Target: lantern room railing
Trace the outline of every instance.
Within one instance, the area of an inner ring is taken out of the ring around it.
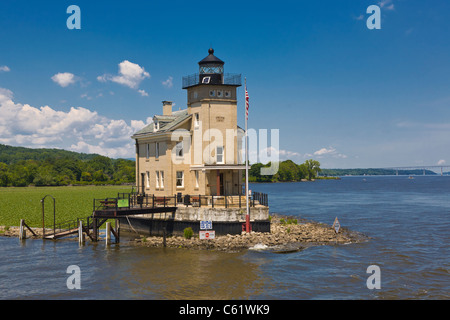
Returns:
[[[240,86],[242,85],[241,76],[241,74],[224,73],[223,76],[223,85],[227,85]],[[182,88],[184,89],[197,85],[201,84],[200,79],[200,74],[196,73],[196,74],[189,75],[182,78]]]

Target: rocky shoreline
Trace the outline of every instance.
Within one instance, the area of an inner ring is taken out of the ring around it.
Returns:
[[[256,250],[269,250],[280,253],[294,252],[299,251],[308,247],[318,245],[331,245],[357,243],[366,241],[370,238],[362,234],[342,227],[337,234],[331,226],[325,224],[299,219],[294,217],[278,216],[273,216],[271,222],[271,233],[265,233],[253,232],[234,235],[217,236],[214,240],[202,240],[196,235],[189,239],[178,236],[173,236],[165,238],[165,246],[172,248],[179,248],[199,250],[213,250],[233,252],[251,249]],[[136,239],[131,238],[128,243],[135,246],[156,247],[164,247],[164,237],[151,237],[141,236]],[[19,227],[4,227],[0,226],[0,236],[19,237]],[[28,229],[27,232],[27,238],[40,238],[42,235],[42,228],[32,228],[36,235],[34,237]],[[70,239],[78,239],[75,237]]]
[[[280,253],[285,253],[299,251],[308,247],[316,245],[329,245],[357,243],[367,241],[368,237],[360,233],[341,228],[337,235],[335,230],[329,225],[286,217],[276,216],[271,219],[271,233],[265,233],[254,232],[235,235],[218,236],[213,240],[200,240],[197,236],[190,239],[182,237],[166,237],[166,247],[192,249],[202,250],[203,249],[233,252],[251,249],[254,250],[269,250]],[[136,245],[150,247],[160,247],[164,246],[163,237],[148,237],[143,236],[131,242]]]

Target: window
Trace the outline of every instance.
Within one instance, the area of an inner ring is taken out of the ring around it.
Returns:
[[[159,123],[160,122],[156,121],[154,123],[154,132],[155,132],[159,130]]]
[[[176,187],[179,188],[183,188],[184,186],[184,172],[182,171],[177,171],[176,174]]]
[[[217,93],[217,97],[221,98],[223,95],[223,91],[222,90],[218,90]]]
[[[148,144],[146,144],[146,159],[149,159],[150,155],[150,145]]]
[[[176,146],[176,157],[179,158],[183,158],[183,141],[179,142],[178,142]]]
[[[210,97],[215,97],[215,90],[210,90],[209,93]]]
[[[159,173],[161,172],[157,171],[156,172],[156,182],[155,180],[156,184],[156,188],[160,188],[159,187],[160,174]]]
[[[199,113],[194,113],[194,127],[197,128],[199,127],[200,122],[199,117]]]
[[[157,141],[155,144],[155,158],[158,159],[159,157],[159,144]]]
[[[211,77],[209,76],[207,76],[203,78],[202,81],[203,84],[209,84],[211,79]]]
[[[194,171],[195,175],[195,188],[199,188],[199,171]]]
[[[146,173],[146,188],[150,188],[150,173],[148,170]]]
[[[222,164],[224,163],[224,159],[223,150],[224,152],[223,146],[218,146],[216,150],[216,161],[218,164]]]
[[[231,96],[231,91],[225,91],[225,96],[226,98],[230,98]]]

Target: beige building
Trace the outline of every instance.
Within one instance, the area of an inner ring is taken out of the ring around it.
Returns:
[[[199,73],[183,78],[183,89],[187,89],[187,108],[183,110],[173,111],[171,101],[163,101],[162,115],[155,115],[152,123],[136,133],[132,137],[136,142],[136,185],[139,193],[159,196],[190,195],[223,196],[243,194],[243,176],[245,168],[242,158],[242,139],[244,132],[237,124],[237,89],[241,84],[241,75],[224,73],[224,62],[216,57],[213,49],[209,49],[209,55],[199,62]]]

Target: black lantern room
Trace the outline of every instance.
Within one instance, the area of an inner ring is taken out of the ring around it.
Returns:
[[[224,66],[224,61],[221,60],[214,55],[214,51],[211,47],[208,51],[209,55],[199,62],[199,80],[201,84],[223,84]]]
[[[216,85],[241,86],[241,74],[236,74],[224,73],[224,66],[225,62],[218,58],[214,54],[214,49],[210,48],[208,51],[209,55],[199,62],[198,61],[199,69],[199,73],[184,77],[183,78],[183,83],[182,87],[185,89],[195,86],[200,85]]]

